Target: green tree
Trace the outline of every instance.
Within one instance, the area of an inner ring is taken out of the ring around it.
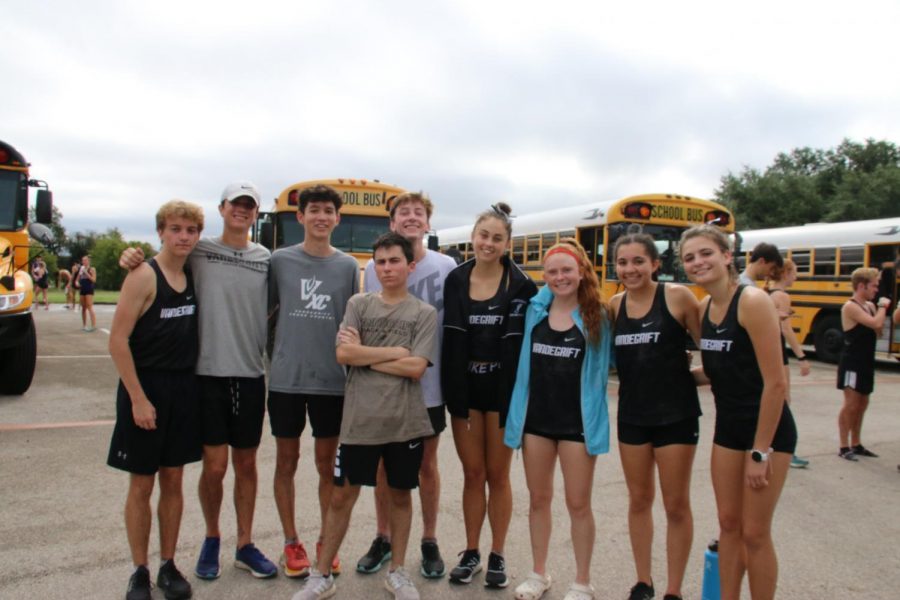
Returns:
[[[121,268],[118,263],[122,251],[128,247],[140,247],[147,258],[154,256],[156,252],[149,243],[134,241],[125,241],[120,231],[116,228],[111,228],[105,233],[98,236],[90,254],[92,263],[97,272],[97,286],[102,289],[113,290],[119,290],[128,272]]]
[[[772,164],[763,171],[745,166],[739,174],[729,173],[722,177],[719,188],[715,192],[715,199],[733,210],[739,230],[795,225],[813,222],[869,219],[900,215],[900,149],[893,143],[868,139],[864,144],[845,139],[838,147],[829,150],[801,148],[777,155]]]

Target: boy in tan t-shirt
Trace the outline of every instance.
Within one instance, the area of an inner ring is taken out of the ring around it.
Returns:
[[[303,589],[294,596],[294,600],[316,600],[332,596],[336,592],[330,566],[346,532],[361,485],[375,486],[379,459],[384,461],[391,498],[391,527],[394,532],[391,565],[385,584],[399,600],[417,600],[419,596],[409,576],[403,568],[411,523],[411,490],[418,486],[418,475],[423,453],[423,438],[434,433],[423,400],[419,380],[432,362],[436,347],[436,309],[410,295],[407,289],[407,278],[414,269],[413,250],[408,240],[395,233],[387,233],[373,244],[375,271],[383,290],[379,292],[355,295],[348,303],[337,341],[337,361],[349,367],[339,448],[335,466],[335,485],[325,523],[323,547]]]

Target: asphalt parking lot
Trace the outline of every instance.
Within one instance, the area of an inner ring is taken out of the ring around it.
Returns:
[[[114,414],[115,370],[106,350],[112,307],[98,307],[98,332],[82,333],[80,318],[58,306],[36,312],[39,341],[37,373],[32,388],[24,396],[0,396],[0,599],[122,598],[131,569],[122,516],[128,476],[104,465]],[[775,539],[780,565],[778,597],[804,599],[892,599],[900,597],[900,471],[900,370],[889,364],[879,368],[862,441],[882,457],[851,463],[837,458],[836,419],[842,396],[834,387],[835,366],[813,362],[813,374],[803,379],[794,371],[793,406],[800,433],[799,454],[812,460],[809,468],[790,472],[775,518]],[[598,529],[591,577],[599,598],[625,598],[635,578],[627,529],[627,495],[616,448],[597,462],[593,503]],[[527,516],[527,495],[520,455],[513,461],[514,512],[506,554],[507,564],[514,578],[508,591],[485,590],[479,575],[470,586],[457,586],[413,576],[423,598],[507,598],[531,568]],[[700,599],[704,544],[718,533],[709,470],[713,407],[708,389],[700,395],[705,412],[692,485],[696,537],[683,592],[685,599]],[[215,582],[202,582],[189,575],[196,598],[238,599],[291,597],[300,584],[283,576],[263,582],[231,567],[230,550],[236,536],[228,475],[223,513],[223,576]],[[353,571],[357,558],[367,550],[375,531],[371,491],[362,492],[343,548],[344,574],[339,577],[337,598],[389,598],[378,575],[360,575]],[[438,538],[445,559],[449,564],[464,547],[461,505],[462,475],[449,430],[442,437],[439,460],[443,483]],[[259,456],[260,481],[254,530],[255,544],[276,561],[283,539],[272,495],[274,447],[267,423]],[[568,522],[558,470],[549,570],[556,580],[546,599],[562,598],[574,574]],[[185,574],[191,573],[205,531],[196,495],[199,465],[185,468],[185,509],[176,561]],[[311,437],[307,429],[303,436],[298,485],[298,518],[302,538],[309,548],[319,531]],[[665,585],[664,518],[661,503],[657,501],[654,570],[659,598]],[[418,544],[413,541],[407,561],[411,571],[418,569]],[[418,540],[422,525],[416,506],[411,540]],[[157,569],[158,542],[151,537],[152,573]],[[615,385],[610,385],[611,422],[616,408]],[[482,533],[482,554],[489,549],[489,527]]]

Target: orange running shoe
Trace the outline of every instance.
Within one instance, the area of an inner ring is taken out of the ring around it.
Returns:
[[[280,561],[286,577],[299,578],[306,577],[309,575],[310,563],[307,553],[302,543],[296,542],[297,543],[286,544]]]
[[[332,561],[332,565],[331,574],[334,576],[339,575],[341,571],[341,565],[340,560],[338,555],[336,554]],[[317,557],[321,552],[322,542],[316,542],[316,551]]]

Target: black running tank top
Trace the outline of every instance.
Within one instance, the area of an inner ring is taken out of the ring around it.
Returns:
[[[643,426],[665,425],[701,415],[696,384],[690,372],[686,354],[688,335],[684,328],[669,312],[665,298],[665,284],[659,283],[650,310],[642,319],[630,318],[627,312],[627,291],[622,298],[615,322],[615,338],[616,366],[620,382],[618,410],[618,420],[625,423]]]
[[[852,329],[843,332],[844,338],[840,360],[840,364],[851,370],[857,370],[874,369],[874,358],[877,336],[874,329],[858,323]],[[857,303],[867,314],[874,316],[867,305]]]
[[[186,269],[187,284],[183,292],[177,292],[171,288],[154,259],[147,261],[156,274],[156,295],[154,301],[144,314],[139,317],[129,339],[129,346],[137,369],[162,370],[194,370],[197,361],[198,347],[197,301],[190,271]]]
[[[763,380],[749,335],[738,321],[738,306],[740,297],[746,286],[740,284],[735,292],[721,323],[715,324],[710,321],[708,304],[702,322],[701,352],[704,372],[710,380],[717,411],[726,415],[749,417],[758,415],[763,387]]]

